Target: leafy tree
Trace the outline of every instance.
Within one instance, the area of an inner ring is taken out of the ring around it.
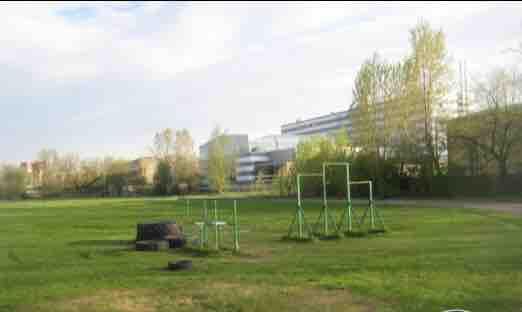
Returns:
[[[378,105],[382,105],[383,100],[381,94],[382,89],[379,85],[380,77],[383,73],[383,66],[377,54],[374,54],[371,59],[364,62],[356,76],[353,92],[354,103],[353,104],[353,120],[354,138],[357,146],[370,151],[376,150],[380,144],[378,137],[380,130],[378,126],[378,115],[380,108]]]
[[[171,166],[169,162],[162,159],[158,164],[157,170],[155,178],[155,189],[157,194],[162,195],[169,195],[173,180],[172,175],[172,171]]]
[[[5,165],[1,168],[0,173],[0,198],[14,199],[22,196],[25,191],[26,187],[27,177],[25,172],[23,169],[12,166]]]
[[[208,171],[209,185],[212,190],[218,193],[223,193],[233,173],[235,155],[226,155],[226,148],[229,143],[229,140],[225,133],[217,126],[212,133],[212,138],[209,144]]]
[[[195,189],[198,183],[198,163],[194,149],[194,142],[188,130],[184,129],[176,132],[175,147],[176,145],[175,155],[174,178],[175,182],[178,186],[178,188],[187,191],[186,188],[193,190]]]
[[[279,168],[276,175],[272,181],[272,188],[273,192],[282,196],[288,196],[294,194],[296,190],[295,187],[296,187],[295,182],[296,176],[295,163],[289,161],[286,165]]]
[[[424,132],[422,143],[425,150],[423,167],[424,175],[428,183],[428,189],[432,177],[434,173],[441,174],[440,154],[445,149],[440,120],[444,115],[446,108],[448,94],[450,90],[451,76],[449,61],[446,48],[445,36],[442,30],[434,30],[426,21],[421,21],[410,32],[410,40],[412,51],[411,59],[412,59],[414,79],[412,81],[409,92],[419,95],[420,103],[419,112],[422,117]]]
[[[130,177],[129,168],[129,163],[124,160],[118,160],[106,159],[106,176],[105,180],[106,184],[106,188],[109,193],[118,196],[122,196],[126,188],[129,184],[129,175]]]
[[[361,67],[357,75],[353,92],[354,96],[353,111],[354,118],[353,119],[354,136],[357,146],[362,149],[363,153],[370,155],[374,158],[374,167],[371,175],[373,180],[381,184],[380,173],[381,159],[385,159],[385,154],[393,128],[390,121],[393,121],[390,115],[391,100],[390,96],[386,96],[388,92],[387,84],[392,68],[379,58],[375,53],[372,58],[366,61]]]
[[[347,139],[344,134],[339,133],[333,137],[316,136],[304,141],[300,142],[297,147],[295,165],[295,169],[296,173],[301,173],[322,172],[322,167],[324,162],[350,162],[351,158],[350,148],[347,144]],[[333,195],[343,191],[346,187],[344,171],[336,170],[328,172],[329,190]],[[319,195],[322,191],[320,179],[307,179],[307,181],[303,186],[303,192],[315,195]]]

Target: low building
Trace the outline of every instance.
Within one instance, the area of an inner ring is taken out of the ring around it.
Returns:
[[[146,184],[154,184],[154,177],[157,171],[158,160],[153,157],[142,157],[130,162],[129,166],[129,170],[131,174],[144,178]]]
[[[259,177],[264,176],[266,181],[270,181],[272,176],[277,173],[280,168],[289,162],[294,160],[297,146],[300,137],[288,135],[270,135],[254,140],[251,144],[251,152],[241,155],[236,161],[236,181],[238,186],[250,185],[256,182]]]
[[[28,187],[33,188],[39,187],[42,185],[43,177],[46,167],[46,163],[43,161],[27,161],[21,163],[20,167],[24,170],[27,175],[28,179]]]
[[[282,166],[295,159],[295,154],[298,142],[300,141],[300,137],[289,135],[269,135],[249,142],[247,135],[228,135],[224,155],[234,157],[234,168],[232,176],[230,178],[231,188],[236,190],[254,184],[257,180],[259,176],[264,176],[268,182],[271,178]],[[208,167],[209,149],[212,142],[208,142],[200,147],[201,191],[209,190],[208,173]]]

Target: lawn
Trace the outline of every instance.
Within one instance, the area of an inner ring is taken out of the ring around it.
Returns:
[[[316,311],[440,311],[451,308],[461,308],[472,311],[522,311],[522,218],[504,214],[471,209],[447,208],[380,207],[389,232],[381,235],[304,243],[282,241],[295,208],[294,202],[289,200],[242,199],[240,203],[241,241],[241,254],[229,252],[203,254],[192,251],[144,252],[133,251],[136,223],[154,219],[176,219],[188,226],[193,221],[186,217],[183,202],[172,199],[85,199],[76,200],[0,202],[0,311],[123,311]],[[191,271],[173,272],[165,270],[167,262],[175,259],[191,259],[195,265]],[[319,215],[319,204],[308,202],[305,208],[310,221]],[[192,215],[200,213],[201,202],[195,202],[191,211]],[[333,209],[340,209],[341,202],[331,204]]]

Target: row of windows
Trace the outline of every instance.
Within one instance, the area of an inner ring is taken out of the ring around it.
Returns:
[[[343,127],[341,126],[332,126],[334,127],[330,127],[319,129],[314,129],[307,131],[305,131],[295,132],[296,135],[307,135],[322,134],[326,134],[331,133],[337,130],[343,129]],[[349,127],[347,128],[348,132],[351,132],[351,127]]]
[[[351,121],[347,116],[343,116],[338,118],[324,121],[316,122],[311,122],[309,123],[303,122],[303,124],[298,125],[290,127],[282,127],[282,132],[285,133],[302,130],[307,128],[314,127],[336,123],[339,124],[351,125]]]

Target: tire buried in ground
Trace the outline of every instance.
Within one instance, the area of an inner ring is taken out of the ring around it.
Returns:
[[[144,240],[142,241],[137,241],[135,245],[137,251],[156,251],[167,250],[169,247],[169,242],[165,240]]]
[[[192,261],[190,260],[183,260],[179,261],[172,261],[168,263],[168,269],[174,271],[184,270],[188,270],[192,268]]]

